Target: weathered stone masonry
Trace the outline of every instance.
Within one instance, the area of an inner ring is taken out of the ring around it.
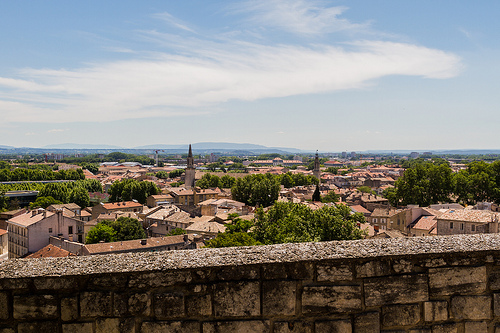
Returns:
[[[0,332],[96,332],[280,332],[468,332],[500,332],[500,235],[482,235],[296,244],[239,248],[194,250],[50,259],[13,260],[0,264]]]

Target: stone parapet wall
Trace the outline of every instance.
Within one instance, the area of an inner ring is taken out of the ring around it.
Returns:
[[[238,248],[193,250],[50,259],[17,259],[0,264],[0,333],[9,332],[204,332],[380,332],[500,332],[500,235],[483,235],[293,244]]]

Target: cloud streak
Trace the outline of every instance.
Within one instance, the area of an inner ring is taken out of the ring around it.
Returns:
[[[77,120],[94,121],[110,121],[124,119],[186,115],[206,113],[230,100],[254,101],[259,99],[321,93],[363,88],[377,79],[389,75],[406,75],[437,79],[451,78],[460,72],[460,59],[453,54],[412,44],[375,40],[364,40],[341,44],[328,44],[300,45],[292,44],[270,45],[254,43],[236,39],[221,39],[196,35],[190,38],[150,31],[142,33],[157,45],[165,44],[179,52],[131,53],[132,59],[93,64],[73,70],[27,69],[21,70],[16,78],[0,77],[0,106],[4,120],[10,122],[24,121],[54,123],[73,122]],[[281,20],[275,19],[273,24],[282,29],[293,29],[292,25],[281,23],[300,21],[304,24],[295,28],[297,33],[315,33],[345,29],[357,29],[357,26],[339,18],[344,9],[335,7],[321,11],[316,2],[313,6],[304,1],[286,2],[270,1],[271,6],[262,0],[245,4],[244,10],[251,13],[250,20],[255,20],[255,13],[264,13],[263,20],[279,17],[278,13],[282,10]],[[188,26],[167,13],[159,14],[162,19],[185,31],[192,32]]]
[[[235,12],[242,12],[251,14],[246,20],[251,23],[262,26],[273,27],[294,33],[308,35],[312,34],[329,33],[347,30],[357,30],[366,28],[369,24],[356,24],[340,17],[348,8],[341,6],[331,7],[327,7],[323,1],[303,0],[292,0],[288,1],[274,0],[252,0],[244,3],[236,8],[233,7]]]

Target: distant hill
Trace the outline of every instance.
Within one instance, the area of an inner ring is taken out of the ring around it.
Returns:
[[[41,148],[44,149],[124,149],[123,147],[111,145],[99,144],[98,145],[92,144],[86,144],[66,143],[62,143],[64,144],[60,144],[48,145]]]
[[[13,149],[16,148],[12,146],[0,145],[0,149]]]
[[[257,149],[268,149],[268,147],[261,145],[252,144],[244,143],[238,143],[216,142],[203,142],[199,143],[191,143],[193,149],[211,149],[209,150],[222,149],[226,150],[229,149],[233,150],[236,149],[246,150]],[[156,145],[149,145],[136,147],[133,149],[187,149],[189,144],[177,144],[173,145],[163,144],[158,144]]]

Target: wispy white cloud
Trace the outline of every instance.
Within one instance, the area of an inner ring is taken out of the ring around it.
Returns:
[[[153,18],[159,19],[163,21],[176,28],[186,31],[190,32],[195,33],[194,29],[190,28],[188,24],[177,18],[171,15],[170,13],[166,12],[161,12],[163,13],[158,13],[153,15]]]
[[[67,131],[67,129],[50,129],[52,130],[48,130],[47,133],[58,133]]]
[[[234,12],[251,14],[247,19],[248,22],[261,26],[274,27],[294,33],[305,34],[331,33],[346,30],[355,30],[364,29],[370,24],[366,23],[360,24],[352,23],[348,20],[340,17],[343,12],[348,9],[343,6],[328,6],[324,1],[306,0],[251,0],[240,4],[231,6]]]
[[[141,35],[150,42],[174,51],[154,52],[143,51],[131,54],[131,59],[92,64],[76,69],[22,69],[15,78],[0,77],[0,105],[3,120],[7,122],[19,122],[23,121],[52,123],[73,122],[77,120],[94,121],[110,121],[124,119],[189,115],[211,112],[223,103],[232,100],[254,101],[258,99],[330,92],[362,88],[379,78],[390,75],[407,75],[440,79],[453,77],[460,72],[460,59],[453,54],[412,44],[375,40],[364,40],[341,44],[318,44],[312,45],[252,43],[227,34],[223,37],[194,34],[188,37],[154,31],[142,31]],[[282,29],[293,29],[293,24],[288,26],[284,22],[302,22],[295,32],[313,33],[358,27],[339,17],[345,9],[336,7],[322,8],[319,2],[293,1],[283,2],[274,0],[249,2],[245,4],[247,12],[265,14],[263,20],[271,20]],[[165,12],[156,16],[183,30],[193,32],[188,26]]]

